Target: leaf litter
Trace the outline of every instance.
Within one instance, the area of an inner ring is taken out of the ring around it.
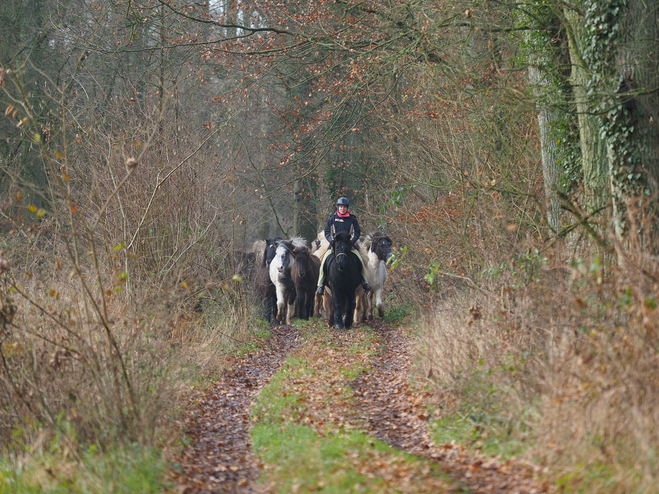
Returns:
[[[186,421],[186,437],[191,441],[176,461],[181,468],[171,474],[177,491],[183,494],[235,492],[250,493],[262,492],[256,482],[262,466],[252,453],[249,435],[251,426],[250,415],[251,403],[262,388],[277,371],[286,355],[298,344],[299,331],[290,328],[276,326],[263,348],[258,351],[236,359],[201,396],[196,397],[190,404]]]
[[[347,451],[343,460],[351,469],[368,479],[382,479],[378,492],[453,492],[537,494],[548,491],[548,483],[539,480],[539,468],[517,461],[499,461],[455,444],[435,444],[429,431],[427,409],[430,393],[410,384],[409,373],[412,366],[414,339],[402,330],[376,323],[370,328],[365,326],[349,331],[306,329],[304,344],[296,344],[301,339],[298,330],[283,326],[274,328],[267,345],[258,354],[239,358],[190,408],[187,430],[192,441],[178,460],[180,471],[172,475],[180,493],[222,492],[257,493],[278,490],[267,473],[280,467],[261,463],[252,450],[249,435],[254,421],[260,420],[258,409],[251,417],[253,401],[289,355],[304,363],[304,370],[287,376],[280,390],[282,396],[293,395],[298,397],[294,406],[282,412],[282,431],[289,424],[301,424],[312,428],[320,437],[361,431],[413,456],[408,459],[373,446],[367,451]],[[321,477],[316,486],[301,491],[321,491],[332,480]],[[437,466],[451,478],[437,475]],[[355,484],[353,491],[362,492],[363,487]]]
[[[413,338],[405,334],[403,330],[395,329],[376,323],[374,330],[380,342],[381,348],[371,370],[359,376],[351,383],[356,395],[356,407],[361,411],[361,418],[368,423],[366,429],[370,434],[391,445],[404,450],[416,456],[439,461],[449,475],[475,493],[533,494],[546,492],[550,489],[548,483],[539,479],[540,468],[518,461],[501,461],[466,449],[462,444],[435,444],[430,435],[426,411],[426,405],[429,398],[410,384],[409,374],[413,361]]]

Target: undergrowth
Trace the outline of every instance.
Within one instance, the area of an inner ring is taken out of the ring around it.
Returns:
[[[115,448],[101,454],[93,445],[86,450],[75,454],[69,442],[59,435],[44,448],[31,452],[29,461],[12,461],[6,458],[0,460],[0,493],[72,493],[81,494],[160,493],[170,487],[163,480],[166,464],[158,450],[137,445]]]
[[[655,493],[659,478],[657,415],[659,391],[655,377],[659,371],[656,340],[658,330],[656,267],[648,257],[623,255],[624,268],[605,266],[597,257],[552,265],[537,265],[531,278],[504,266],[484,273],[480,283],[487,288],[442,301],[425,321],[417,371],[436,383],[438,404],[433,426],[437,442],[458,442],[504,458],[521,456],[539,465],[562,491],[585,493]]]

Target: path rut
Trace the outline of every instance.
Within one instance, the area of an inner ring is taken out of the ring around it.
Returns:
[[[186,436],[192,441],[177,460],[181,468],[174,478],[178,492],[185,494],[200,493],[240,493],[248,494],[261,492],[262,487],[256,483],[260,470],[259,462],[252,453],[250,439],[250,414],[251,404],[260,391],[277,371],[285,358],[297,345],[299,332],[289,327],[279,326],[272,329],[272,333],[264,348],[257,353],[236,359],[232,366],[221,374],[216,382],[201,396],[197,398],[192,406],[192,411],[186,424]]]
[[[432,441],[428,426],[426,410],[427,397],[413,390],[409,378],[414,352],[414,340],[399,329],[392,329],[378,322],[373,325],[381,350],[374,356],[369,370],[360,375],[350,383],[354,393],[354,415],[366,432],[391,445],[416,456],[437,461],[453,480],[452,491],[495,494],[535,494],[548,491],[548,484],[537,480],[537,472],[532,466],[516,461],[501,462],[467,450],[462,445],[437,445]],[[251,405],[260,391],[277,371],[288,354],[295,349],[300,338],[298,331],[286,326],[272,328],[272,336],[258,353],[237,359],[204,394],[195,400],[187,425],[187,435],[192,441],[177,461],[181,467],[174,479],[179,493],[260,493],[268,488],[257,482],[262,466],[251,450],[250,435],[251,426],[250,415]]]
[[[355,394],[356,405],[361,419],[368,423],[368,433],[387,443],[417,456],[440,461],[442,466],[456,482],[456,487],[462,487],[470,492],[494,494],[534,494],[548,491],[548,485],[536,479],[537,475],[532,466],[512,461],[503,462],[470,452],[460,445],[434,445],[428,429],[425,400],[411,390],[409,374],[413,361],[413,340],[398,329],[392,329],[376,322],[373,327],[380,341],[380,353],[376,356],[371,370],[357,377],[351,384]]]

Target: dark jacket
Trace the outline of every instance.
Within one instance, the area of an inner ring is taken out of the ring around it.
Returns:
[[[340,218],[335,212],[328,220],[324,230],[324,234],[327,240],[331,243],[331,228],[333,224],[336,233],[343,231],[350,232],[352,226],[354,229],[352,237],[352,242],[355,243],[360,238],[361,230],[356,217],[352,213],[346,218]]]

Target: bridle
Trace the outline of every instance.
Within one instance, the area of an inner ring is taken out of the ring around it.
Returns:
[[[334,255],[335,261],[338,257],[342,256],[346,256],[347,258],[347,254],[342,252],[340,253],[335,253],[335,257]],[[343,270],[337,262],[337,267],[340,272],[344,271],[344,268]]]

